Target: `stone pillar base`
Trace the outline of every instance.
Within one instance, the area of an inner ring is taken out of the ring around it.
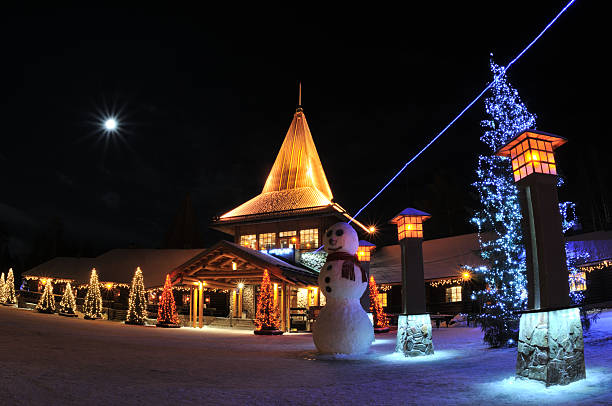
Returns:
[[[517,376],[545,382],[546,386],[557,385],[564,385],[586,378],[585,368],[583,334],[580,316],[578,307],[558,310],[525,313],[521,315],[516,372]]]
[[[418,356],[430,355],[434,353],[431,322],[429,314],[420,314],[418,315],[399,315],[398,324],[396,348],[396,352],[400,352],[407,356],[413,357]]]

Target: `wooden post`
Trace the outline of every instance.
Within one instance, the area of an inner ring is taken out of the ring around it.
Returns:
[[[192,322],[193,314],[193,286],[190,286],[190,293],[189,312],[189,324],[191,325],[193,321]]]
[[[199,319],[199,328],[203,328],[203,284],[201,281],[199,284],[199,311],[198,315]]]
[[[237,311],[237,303],[236,290],[234,289],[232,289],[232,297],[231,299],[232,311],[231,313],[233,317],[236,317]]]
[[[197,328],[197,306],[198,296],[198,292],[196,287],[193,287],[193,299],[192,303],[193,313],[193,318],[192,322],[193,324],[193,328]]]
[[[243,305],[243,288],[240,288],[239,290],[238,303],[238,313],[237,317],[240,318],[242,318]]]
[[[281,330],[284,331],[288,331],[286,330],[285,309],[285,291],[284,286],[285,288],[285,282],[282,282],[281,287],[281,296],[280,300],[281,304]]]
[[[278,285],[279,284],[275,283],[273,285],[273,302],[275,307],[278,307]]]

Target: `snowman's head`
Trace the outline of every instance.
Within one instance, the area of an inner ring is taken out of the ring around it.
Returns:
[[[348,223],[340,222],[335,224],[326,230],[323,240],[325,245],[324,248],[327,253],[344,252],[348,253],[351,255],[355,255],[359,246],[359,242],[357,233]]]

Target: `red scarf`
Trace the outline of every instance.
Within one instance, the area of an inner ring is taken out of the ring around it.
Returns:
[[[327,261],[335,261],[339,260],[343,261],[341,275],[342,279],[343,278],[355,281],[354,264],[360,269],[362,278],[362,282],[368,282],[368,277],[356,255],[351,255],[345,252],[335,252],[333,253],[329,253],[327,257]]]

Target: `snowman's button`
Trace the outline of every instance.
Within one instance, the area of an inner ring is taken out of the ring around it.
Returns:
[[[332,269],[332,265],[331,264],[327,266],[327,270],[331,270]]]
[[[332,291],[331,287],[327,286],[325,289],[327,293],[328,291],[328,293]]]
[[[330,277],[326,277],[325,279],[325,283],[329,283],[330,281]]]

